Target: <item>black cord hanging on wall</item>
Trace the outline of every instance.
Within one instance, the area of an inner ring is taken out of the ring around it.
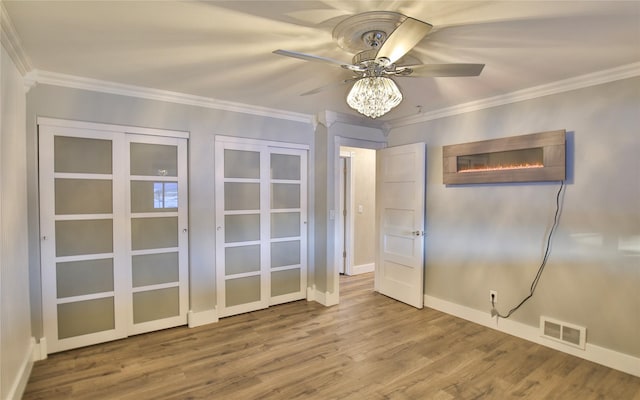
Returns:
[[[511,309],[510,309],[506,315],[501,314],[495,307],[495,300],[492,296],[492,304],[491,317],[496,316],[499,318],[508,318],[516,311],[527,301],[532,297],[549,258],[552,237],[559,223],[559,218],[561,207],[561,196],[564,186],[564,181],[560,181],[560,186],[556,195],[556,208],[553,223],[548,235],[543,259],[534,279],[531,284],[529,293],[521,302]]]

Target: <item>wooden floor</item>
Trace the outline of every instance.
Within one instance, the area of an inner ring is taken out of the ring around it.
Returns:
[[[635,377],[586,361],[429,309],[417,310],[373,292],[372,274],[342,278],[340,305],[326,308],[314,302],[300,301],[223,319],[218,323],[192,329],[181,327],[52,355],[48,359],[35,364],[24,399],[285,399],[581,399],[640,400],[640,378]]]

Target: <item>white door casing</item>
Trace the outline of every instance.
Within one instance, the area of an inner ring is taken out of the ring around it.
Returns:
[[[377,160],[376,210],[378,237],[375,278],[375,290],[385,295],[418,308],[423,308],[425,196],[425,158],[426,150],[424,142],[387,148],[378,151]]]

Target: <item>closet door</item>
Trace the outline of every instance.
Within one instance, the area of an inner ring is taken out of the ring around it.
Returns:
[[[129,334],[135,334],[185,324],[188,307],[188,278],[187,179],[186,140],[182,139],[136,135],[127,135],[129,159],[128,168],[127,196],[129,200],[127,205],[128,237],[129,252],[126,259],[127,285],[130,290],[130,317]]]
[[[268,170],[265,166],[268,161],[268,154],[263,152],[261,147],[257,146],[216,142],[216,247],[217,294],[218,312],[220,317],[247,312],[267,307],[269,298],[268,276],[269,266],[269,247],[267,242],[269,225],[267,209],[269,203],[268,190]]]
[[[187,138],[126,133],[126,127],[106,126],[102,131],[102,125],[54,120],[54,125],[39,125],[40,202],[42,294],[45,338],[48,352],[55,352],[121,338],[134,334],[185,324],[188,308]],[[162,134],[166,131],[137,129]]]
[[[126,336],[126,314],[121,312],[123,295],[126,291],[124,275],[117,267],[121,262],[127,243],[113,233],[124,227],[123,212],[123,202],[116,200],[123,198],[122,185],[118,180],[123,163],[115,156],[119,152],[113,133],[83,129],[40,127],[40,161],[41,255],[44,331],[50,353],[120,338]]]
[[[307,223],[307,187],[306,183],[307,169],[307,154],[305,150],[269,148],[270,192],[270,221],[269,243],[270,249],[270,305],[278,304],[301,299],[306,297]]]
[[[275,147],[261,141],[236,139],[228,141],[216,137],[216,266],[218,315],[222,317],[257,310],[275,304],[306,298],[307,262],[307,150],[298,148]]]

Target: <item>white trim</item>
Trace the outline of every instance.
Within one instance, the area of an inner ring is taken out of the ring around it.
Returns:
[[[144,286],[140,286],[132,287],[132,293],[137,293],[158,290],[167,289],[177,287],[179,288],[181,282],[177,281],[176,281],[171,282]]]
[[[292,143],[258,139],[252,139],[240,137],[236,137],[223,135],[216,135],[214,139],[216,143],[217,142],[231,143],[243,145],[254,146],[262,146],[279,148],[291,150],[291,149],[308,150],[310,149],[310,146],[306,144]],[[259,179],[251,179],[243,178],[252,182],[254,181],[259,182]],[[234,181],[241,181],[242,178],[233,178]]]
[[[174,217],[174,218],[179,216],[179,212],[177,211],[167,211],[165,212],[131,212],[131,218],[139,219],[152,218],[161,218]]]
[[[313,297],[313,301],[315,301],[321,304],[326,307],[328,307],[339,304],[339,295],[337,290],[332,293],[328,292],[322,292],[315,289]],[[315,288],[315,284],[314,287]]]
[[[225,275],[223,279],[224,281],[237,279],[241,279],[256,276],[261,276],[262,272],[261,270],[256,270],[256,271],[241,273],[233,274],[229,275]]]
[[[216,308],[212,308],[214,309],[196,312],[191,310],[187,313],[188,328],[193,328],[213,323],[218,323],[219,319]]]
[[[339,182],[339,205],[336,219],[338,227],[337,231],[341,236],[336,238],[335,244],[336,248],[336,252],[344,251],[344,255],[340,254],[336,256],[341,261],[338,265],[342,265],[344,268],[339,268],[339,272],[349,276],[354,274],[352,273],[354,250],[354,235],[353,233],[355,225],[354,189],[355,175],[353,159],[355,156],[355,152],[349,152],[340,150],[340,158],[344,160],[344,165],[340,161]],[[345,218],[345,212],[348,216]],[[338,244],[344,244],[339,247]]]
[[[5,49],[13,61],[20,74],[23,76],[33,68],[30,60],[23,48],[19,37],[5,7],[4,3],[0,1],[0,25],[1,27],[0,40]]]
[[[318,124],[322,125],[328,128],[337,123],[380,129],[384,129],[384,122],[380,120],[376,120],[357,115],[347,114],[326,110],[328,111],[321,112],[313,116],[314,131]]]
[[[354,265],[352,268],[352,275],[356,275],[361,274],[373,272],[375,271],[375,263],[367,263],[369,264]]]
[[[418,123],[480,110],[537,98],[584,88],[633,77],[640,76],[640,62],[630,64],[593,73],[519,90],[509,93],[456,105],[432,111],[388,121],[388,125],[392,129]]]
[[[316,301],[316,288],[315,284],[311,285],[313,286],[307,287],[306,292],[306,300],[309,301]]]
[[[113,214],[63,214],[61,215],[57,215],[54,217],[54,221],[73,221],[94,220],[109,220],[113,219]]]
[[[113,174],[99,174],[77,173],[54,172],[53,176],[55,180],[56,179],[79,179],[102,180],[113,180]]]
[[[17,400],[21,399],[27,385],[34,361],[33,360],[33,354],[35,346],[35,340],[32,336],[28,349],[25,353],[17,374],[16,378],[10,387],[6,399],[11,400]]]
[[[539,328],[508,319],[493,318],[488,311],[484,312],[424,294],[425,306],[514,336],[581,358],[636,376],[640,378],[640,358],[635,357],[588,343],[585,350],[565,345],[541,336]]]
[[[120,134],[134,134],[155,136],[189,139],[189,131],[184,131],[154,128],[127,126],[129,125],[122,125],[110,124],[82,121],[43,117],[37,117],[37,125],[42,126],[70,128],[82,130],[91,129],[91,130],[113,132]],[[84,137],[87,134],[78,136]]]
[[[34,362],[44,360],[48,358],[46,339],[45,337],[41,337],[39,342],[35,343],[35,339],[33,339],[33,340],[35,344],[33,348],[32,355],[32,359]]]
[[[96,254],[77,255],[69,256],[65,256],[55,257],[54,259],[56,263],[71,262],[78,261],[99,260],[106,259],[110,259],[114,258],[114,253],[94,253]]]
[[[145,255],[149,255],[162,254],[179,252],[180,248],[178,247],[169,247],[165,248],[151,249],[135,250],[131,250],[130,253],[131,256]]]
[[[93,300],[108,298],[115,298],[115,291],[111,291],[109,292],[104,292],[92,294],[65,297],[63,298],[58,298],[55,302],[56,305],[78,302]]]
[[[123,84],[95,79],[40,70],[34,70],[29,73],[28,78],[30,82],[92,91],[160,101],[242,113],[299,122],[311,123],[313,116],[311,115],[264,107],[250,105],[211,98],[170,91]]]

